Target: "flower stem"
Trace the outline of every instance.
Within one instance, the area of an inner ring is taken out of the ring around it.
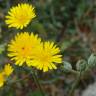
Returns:
[[[40,91],[42,95],[43,96],[45,96],[45,93],[44,93],[40,83],[36,74],[33,69],[32,73],[34,80]]]
[[[76,80],[74,84],[73,82],[73,84],[70,91],[69,90],[69,95],[67,96],[74,96],[74,93],[75,89],[77,86],[80,80],[81,75],[81,71],[80,74],[79,72]]]

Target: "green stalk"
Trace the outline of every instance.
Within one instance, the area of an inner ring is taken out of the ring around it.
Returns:
[[[78,73],[77,79],[76,80],[74,84],[73,82],[73,84],[70,91],[69,90],[69,95],[67,96],[74,96],[74,93],[75,89],[80,81],[81,73],[82,72]]]
[[[33,69],[32,75],[36,84],[38,87],[42,95],[43,96],[45,96],[45,94],[42,88],[38,78],[35,72],[34,71]]]

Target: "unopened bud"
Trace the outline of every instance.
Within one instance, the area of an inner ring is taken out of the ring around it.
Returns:
[[[83,60],[79,60],[76,65],[76,69],[79,71],[85,71],[87,63],[86,61],[82,59]]]

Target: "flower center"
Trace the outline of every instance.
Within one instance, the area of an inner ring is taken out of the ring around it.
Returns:
[[[21,50],[21,56],[23,56],[25,58],[29,57],[31,54],[30,48],[24,47],[22,47]]]
[[[18,17],[17,18],[18,21],[16,21],[20,23],[18,24],[23,24],[27,22],[28,21],[28,17],[27,16],[22,14],[23,15],[21,15]]]
[[[40,61],[45,63],[46,65],[46,61],[48,64],[50,61],[51,56],[48,54],[42,54],[41,58],[40,56]]]

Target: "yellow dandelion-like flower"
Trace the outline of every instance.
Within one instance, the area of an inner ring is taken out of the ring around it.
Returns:
[[[4,74],[4,75],[8,76],[12,73],[14,69],[13,68],[10,64],[6,64],[4,67],[4,72],[3,70]]]
[[[36,15],[34,11],[34,7],[32,5],[25,3],[21,3],[23,4],[18,4],[17,6],[13,7],[9,10],[8,15],[6,17],[6,21],[5,19],[6,24],[10,25],[7,27],[14,27],[18,29],[22,29],[28,25],[32,19],[36,17]]]
[[[0,76],[0,86],[1,88],[4,84],[5,80],[3,73],[1,71]]]
[[[62,63],[62,57],[61,59],[62,55],[59,55],[60,51],[60,49],[52,42],[45,42],[42,48],[34,58],[32,62],[37,69],[42,70],[44,71],[42,72],[45,72],[49,70],[50,69],[56,69],[57,68],[55,64],[56,63]]]
[[[1,88],[4,84],[9,75],[13,72],[13,69],[11,65],[10,64],[6,64],[8,65],[5,65],[3,70],[1,70],[0,75],[0,86]]]
[[[35,53],[38,53],[38,51],[37,51],[41,45],[41,39],[37,37],[39,36],[37,35],[32,34],[34,33],[29,34],[28,32],[23,32],[25,33],[19,33],[21,34],[18,33],[15,38],[16,39],[11,40],[11,41],[8,46],[8,50],[9,52],[8,56],[11,57],[11,60],[15,60],[16,61],[16,65],[22,66],[25,62],[28,66],[30,66],[33,64],[29,62],[33,61],[32,60]]]

